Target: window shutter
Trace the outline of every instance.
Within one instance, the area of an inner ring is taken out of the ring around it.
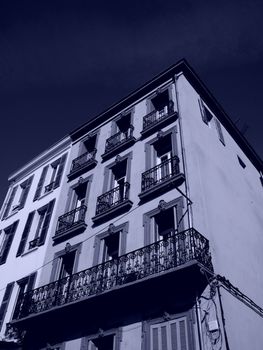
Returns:
[[[33,201],[37,200],[40,197],[43,186],[47,172],[48,168],[48,166],[45,166],[42,171],[39,182],[38,183],[37,187]]]
[[[0,330],[1,330],[3,323],[4,319],[7,309],[10,299],[14,285],[14,282],[8,284],[7,285],[3,298],[2,303],[0,309]]]
[[[6,233],[6,235],[1,254],[0,259],[0,265],[5,263],[8,256],[9,251],[12,243],[15,232],[17,227],[18,221],[14,222],[16,223],[13,223],[10,229],[10,232]]]
[[[220,122],[219,123],[218,119],[214,118],[215,124],[217,131],[219,139],[222,143],[224,146],[225,144],[225,143],[223,134]]]
[[[28,193],[30,189],[31,183],[32,185],[33,176],[29,177],[31,178],[28,178],[25,184],[25,186],[22,190],[22,193],[19,207],[21,210],[24,206],[28,195]]]
[[[159,348],[159,327],[157,326],[152,328],[151,341],[151,349],[149,350],[161,350],[161,348]]]
[[[208,126],[208,121],[207,117],[203,103],[203,102],[200,98],[198,101],[199,103],[201,114],[203,122],[207,124]]]
[[[65,154],[60,158],[60,162],[56,178],[54,183],[54,187],[52,188],[56,188],[59,187],[60,183],[64,168],[67,155]]]
[[[36,211],[29,213],[25,226],[21,239],[16,256],[20,256],[24,251],[27,240],[29,234],[33,219],[35,212]]]
[[[12,190],[9,198],[7,202],[5,210],[3,216],[3,218],[6,218],[8,215],[13,201],[17,190],[18,186],[14,186]]]
[[[179,321],[179,326],[180,342],[180,350],[188,350],[187,340],[186,329],[186,320],[184,319]]]
[[[45,242],[46,235],[48,230],[51,217],[55,201],[56,200],[51,200],[53,201],[49,202],[45,216],[45,217],[42,229],[40,235],[38,244],[39,246],[44,244]]]

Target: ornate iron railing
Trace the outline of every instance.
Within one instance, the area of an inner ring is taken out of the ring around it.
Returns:
[[[33,290],[25,293],[17,303],[16,311],[17,319],[41,312],[73,302],[78,301],[93,295],[108,291],[117,286],[123,285],[138,280],[142,280],[147,277],[159,274],[185,264],[190,261],[195,260],[211,270],[213,269],[209,249],[209,241],[194,229],[189,229],[179,233],[172,231],[161,240],[144,247],[123,255],[116,259],[105,262]]]
[[[124,182],[123,184],[118,186],[107,192],[98,197],[97,202],[96,211],[96,215],[100,214],[110,209],[115,206],[116,206],[129,199],[129,193],[130,185],[128,182]]]
[[[169,100],[168,104],[163,107],[163,108],[159,110],[155,110],[151,112],[143,117],[143,130],[145,130],[154,125],[158,123],[163,120],[169,116],[173,113],[174,113],[174,102],[171,100]]]
[[[106,140],[105,151],[105,152],[109,152],[110,151],[121,144],[127,141],[133,137],[133,132],[134,128],[133,125],[130,125],[128,129],[124,132],[120,131],[115,134]]]
[[[87,208],[85,205],[81,205],[81,206],[74,209],[64,214],[58,218],[57,226],[56,230],[55,235],[59,235],[62,234],[73,227],[74,226],[85,222],[85,216]]]
[[[52,182],[45,186],[44,193],[48,193],[49,192],[53,189],[55,182],[54,180],[53,182]]]
[[[159,184],[168,179],[170,179],[179,173],[179,159],[176,155],[165,161],[148,170],[143,173],[142,174],[142,179],[141,186],[142,192],[147,190]]]
[[[95,148],[92,152],[86,152],[83,154],[79,156],[72,161],[71,169],[70,171],[71,173],[80,169],[87,165],[89,163],[95,160],[95,156],[97,151]]]

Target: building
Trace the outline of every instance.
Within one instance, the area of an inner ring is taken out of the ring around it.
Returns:
[[[150,350],[262,349],[263,341],[262,329],[263,321],[262,298],[263,278],[261,273],[263,239],[261,233],[263,222],[262,162],[185,60],[182,60],[73,132],[54,147],[10,177],[11,184],[2,213],[1,230],[3,243],[0,254],[6,260],[0,267],[0,274],[7,276],[2,281],[0,319],[4,344],[25,349]],[[40,247],[41,235],[47,215],[50,219],[49,227],[45,229],[45,243]],[[16,186],[22,192],[16,209]],[[42,211],[55,200],[52,216],[50,210]],[[40,192],[38,202],[34,201],[34,193]],[[50,174],[49,181],[45,183],[45,171]],[[25,250],[16,258],[20,245]],[[33,212],[39,217],[34,224]],[[13,269],[19,258],[19,269]],[[57,189],[51,184],[57,181],[59,185]],[[19,208],[22,200],[24,209]]]

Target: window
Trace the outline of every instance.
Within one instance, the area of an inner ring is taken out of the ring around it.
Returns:
[[[243,169],[246,168],[246,165],[239,156],[237,156],[238,160],[238,161],[240,165]]]
[[[92,176],[85,179],[81,178],[80,177],[78,183],[71,187],[68,194],[68,199],[65,210],[65,214],[59,216],[55,235],[52,239],[57,241],[68,238],[70,234],[72,236],[80,233],[84,231],[86,227],[85,217],[87,209],[87,205],[89,189]]]
[[[219,121],[212,113],[208,108],[208,107],[204,105],[203,101],[200,99],[198,99],[201,112],[202,119],[204,123],[210,126],[213,119],[215,127],[215,128],[217,132],[219,140],[220,140],[223,145],[225,145],[225,142],[223,133],[222,129],[221,124]]]
[[[75,261],[76,254],[76,250],[73,250],[73,251],[66,253],[60,258],[60,266],[58,275],[58,279],[59,279],[72,275]]]
[[[156,116],[160,118],[168,114],[169,108],[170,107],[169,102],[170,101],[168,89],[166,89],[163,91],[157,92],[156,96],[150,99],[149,104],[150,111],[156,110]]]
[[[129,111],[119,115],[112,123],[111,131],[111,135],[106,141],[105,152],[102,156],[103,160],[105,160],[109,157],[115,154],[132,145],[136,140],[133,136],[133,132],[134,128],[132,124],[133,115],[133,111]]]
[[[174,233],[183,231],[183,199],[184,198],[180,197],[176,199],[169,202],[165,202],[164,200],[160,200],[158,207],[149,212],[144,215],[145,242],[145,245],[147,245],[160,240],[165,239],[169,237]]]
[[[98,136],[98,131],[96,134],[88,135],[86,139],[83,140],[80,144],[79,150],[79,154],[72,162],[70,172],[68,175],[68,179],[71,180],[91,169],[96,166],[97,162],[95,159],[96,153],[97,152],[96,147],[97,140]]]
[[[64,249],[54,254],[54,260],[51,274],[50,278],[50,282],[52,282],[62,278],[65,278],[72,275],[73,274],[77,271],[78,261],[81,250],[81,244],[70,245],[70,243],[67,243]]]
[[[101,330],[96,334],[92,336],[82,338],[81,345],[81,349],[90,350],[120,350],[121,332],[120,328],[115,330],[115,331],[111,330],[109,331],[105,331]]]
[[[9,215],[23,208],[25,204],[31,185],[33,178],[33,176],[32,176],[19,185],[14,186],[12,189],[8,200],[4,211],[3,218],[5,218]]]
[[[96,236],[95,241],[94,260],[93,264],[96,265],[103,262],[116,259],[120,256],[126,253],[126,242],[128,230],[128,222],[117,226],[110,224],[108,230]]]
[[[44,245],[46,237],[50,222],[55,200],[53,200],[47,204],[36,211],[29,213],[22,235],[21,239],[16,256],[19,256],[25,251],[27,242],[29,241],[27,249],[28,250],[32,249],[39,246]]]
[[[107,335],[109,336],[100,337],[95,339],[89,340],[88,349],[89,350],[114,350],[114,335]]]
[[[5,229],[0,232],[0,265],[5,263],[7,259],[12,243],[18,224],[18,220],[11,225]]]
[[[36,200],[44,194],[49,192],[58,187],[59,187],[63,173],[67,155],[65,153],[63,156],[52,163],[48,166],[45,166],[42,171],[38,184],[36,192],[34,197],[34,201]]]
[[[191,341],[188,326],[187,317],[181,317],[176,319],[155,323],[150,324],[148,337],[149,339],[149,346],[147,346],[147,350],[188,350],[193,347],[190,347]]]
[[[33,289],[36,277],[36,273],[34,273],[18,281],[17,282],[18,288],[18,292],[16,304],[15,309],[14,307],[13,319],[17,319],[19,316],[21,312],[22,301],[25,293]]]
[[[4,295],[2,301],[0,309],[0,331],[4,322],[4,320],[9,303],[13,289],[14,285],[14,282],[10,282],[12,283],[7,284]]]

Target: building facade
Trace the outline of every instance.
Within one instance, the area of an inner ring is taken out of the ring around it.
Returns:
[[[3,281],[1,314],[3,340],[25,349],[152,350],[261,349],[263,342],[261,333],[263,312],[258,305],[263,305],[262,295],[263,279],[259,271],[263,263],[261,229],[263,225],[262,162],[185,60],[180,61],[89,122],[72,132],[62,143],[57,155],[25,171],[15,177],[2,210],[2,241],[1,260],[9,245],[8,258],[0,267],[7,278]],[[15,186],[22,192],[17,203],[26,202],[24,209],[13,215],[10,210],[16,211]],[[19,267],[14,272],[17,259],[21,260]],[[35,190],[28,190],[31,183],[35,183]],[[51,175],[45,184],[46,174]],[[34,223],[35,213],[39,219]]]

